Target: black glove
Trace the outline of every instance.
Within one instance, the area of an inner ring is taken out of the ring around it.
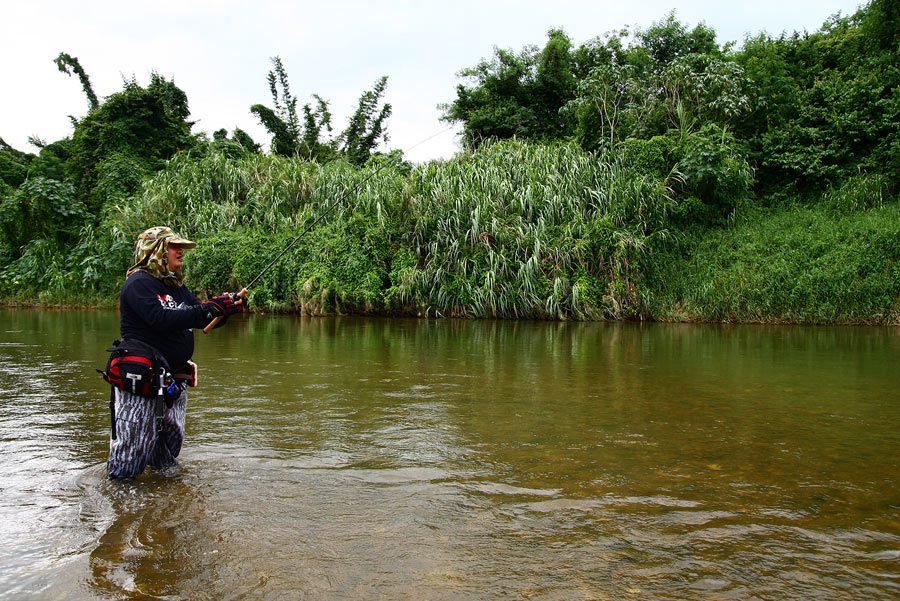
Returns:
[[[207,302],[203,304],[204,309],[210,313],[215,317],[227,317],[242,310],[241,299],[238,297],[238,303],[235,302],[235,294],[231,293],[226,293],[221,295],[214,297]]]

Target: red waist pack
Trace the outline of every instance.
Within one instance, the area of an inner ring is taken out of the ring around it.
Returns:
[[[115,341],[114,346],[107,349],[110,354],[105,371],[97,370],[108,383],[126,392],[137,395],[150,397],[159,395],[169,374],[169,367],[165,358],[152,346],[134,339],[127,339],[120,341]]]

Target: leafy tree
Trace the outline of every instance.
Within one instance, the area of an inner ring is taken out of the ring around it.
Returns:
[[[302,106],[303,116],[302,123],[297,112],[297,98],[291,94],[288,77],[280,57],[271,58],[275,70],[268,73],[268,80],[274,108],[270,108],[260,104],[251,105],[251,111],[272,136],[271,151],[276,154],[284,156],[297,156],[323,163],[336,157],[335,143],[329,139],[332,129],[331,114],[326,101],[314,93],[315,109],[309,104]]]
[[[649,61],[648,65],[651,71],[661,71],[678,58],[698,54],[718,54],[720,50],[716,42],[716,35],[713,29],[701,23],[692,30],[688,31],[687,27],[676,19],[672,10],[662,22],[656,22],[647,29],[637,31],[636,36],[640,43],[638,47],[646,53],[646,57]]]
[[[38,155],[31,163],[28,173],[28,177],[43,177],[60,181],[66,179],[66,163],[71,157],[71,152],[72,142],[70,138],[65,138],[49,144],[43,144]]]
[[[502,139],[516,137],[539,139],[555,139],[570,134],[570,125],[559,111],[573,96],[577,85],[575,74],[577,67],[568,36],[560,29],[551,29],[548,33],[548,42],[540,52],[536,46],[527,46],[519,53],[495,48],[493,61],[483,60],[475,67],[462,70],[458,76],[471,80],[472,85],[457,85],[457,98],[452,103],[441,105],[444,121],[463,124],[463,141],[467,146],[476,147],[484,141],[493,138]]]
[[[40,177],[27,180],[16,190],[0,201],[0,238],[7,247],[13,250],[13,254],[18,256],[20,249],[31,240],[44,239],[59,243],[71,241],[87,215],[86,207],[76,199],[74,186],[69,182],[61,182]]]
[[[326,162],[335,158],[337,154],[334,143],[331,139],[332,126],[331,121],[331,114],[327,102],[317,94],[313,94],[316,106],[315,110],[307,103],[303,108],[304,124],[300,147],[301,155],[310,160],[316,160],[320,162]]]
[[[20,186],[25,180],[27,176],[29,167],[35,158],[35,155],[22,152],[13,148],[0,137],[0,190],[4,186],[9,186],[14,188]]]
[[[342,154],[351,162],[358,165],[364,163],[381,140],[387,140],[385,122],[392,110],[389,103],[378,108],[385,90],[387,78],[383,77],[377,80],[373,89],[362,94],[357,110],[350,119],[348,127],[335,139],[331,139],[332,117],[327,101],[317,94],[312,94],[316,104],[304,104],[302,122],[297,111],[297,98],[291,94],[287,74],[278,56],[271,59],[275,69],[269,72],[268,78],[274,109],[258,104],[251,106],[251,111],[272,136],[271,149],[273,153],[285,156],[295,156],[320,162],[332,160]]]
[[[576,138],[585,149],[594,150],[603,147],[610,148],[618,141],[633,136],[640,132],[645,121],[652,113],[649,91],[635,65],[621,65],[611,62],[594,67],[589,75],[579,82],[575,98],[567,103],[565,110],[574,120]]]
[[[676,58],[664,69],[663,78],[665,89],[665,102],[668,114],[674,123],[680,123],[679,110],[686,110],[691,118],[702,124],[711,123],[726,125],[749,110],[748,82],[744,76],[743,70],[734,60],[727,60],[708,53],[695,53]]]
[[[231,158],[237,158],[260,152],[261,146],[253,141],[253,140],[246,132],[236,127],[230,139],[226,128],[222,128],[213,132],[213,146],[221,150]]]
[[[553,29],[548,32],[548,41],[540,54],[536,69],[534,100],[542,110],[536,111],[541,127],[540,137],[551,139],[563,137],[569,133],[569,125],[562,116],[561,109],[574,95],[576,83],[573,71],[575,66],[570,38],[560,29]]]
[[[861,171],[889,173],[900,178],[900,73],[896,48],[891,48],[892,33],[881,29],[881,20],[895,17],[897,3],[878,1],[850,16],[835,15],[826,22],[821,30],[811,35],[770,38],[763,36],[748,40],[738,57],[752,83],[751,112],[736,123],[736,131],[747,140],[759,168],[759,177],[763,190],[776,190],[790,185],[814,195]]]
[[[679,102],[689,114],[713,113],[697,117],[703,122],[710,120],[724,122],[743,111],[747,101],[742,96],[740,71],[732,61],[725,60],[715,41],[715,30],[702,24],[689,30],[670,13],[665,20],[635,34],[634,41],[626,47],[627,30],[609,33],[603,38],[596,38],[574,50],[569,39],[561,29],[551,29],[543,51],[529,45],[518,53],[496,49],[493,61],[483,61],[473,68],[461,71],[460,76],[470,79],[472,85],[458,85],[456,101],[443,107],[445,121],[463,124],[463,141],[470,146],[476,146],[484,139],[518,137],[547,140],[565,138],[574,134],[586,148],[594,149],[631,136],[646,138],[662,134],[675,119]]]
[[[517,55],[511,51],[495,48],[493,60],[489,62],[484,60],[474,67],[460,71],[459,76],[474,82],[471,86],[457,85],[457,98],[452,103],[439,106],[444,112],[442,119],[449,123],[463,123],[462,139],[465,145],[476,149],[482,142],[494,138],[530,137],[534,131],[536,119],[527,96],[527,81],[532,69],[534,48],[530,46]]]
[[[694,222],[719,222],[730,217],[733,212],[748,195],[754,182],[753,172],[738,142],[733,135],[714,123],[709,123],[696,132],[686,135],[676,152],[679,158],[677,166],[679,172],[680,216]]]
[[[279,56],[271,58],[275,71],[268,71],[268,80],[274,108],[270,108],[260,104],[250,106],[250,112],[256,115],[262,124],[269,132],[273,136],[271,145],[273,153],[285,156],[293,156],[299,153],[301,128],[297,113],[297,99],[291,93],[287,74]]]
[[[867,14],[862,25],[866,39],[875,49],[892,54],[896,57],[900,52],[900,3],[896,0],[872,0],[867,9]]]
[[[629,35],[626,29],[607,33],[584,44],[574,53],[576,68],[579,77],[574,95],[562,110],[571,118],[574,136],[584,148],[591,150],[611,147],[617,142],[633,137],[648,138],[665,132],[665,114],[660,92],[663,87],[660,77],[647,69],[648,55],[642,48],[633,45],[626,47],[623,40]]]
[[[391,104],[385,103],[379,111],[378,105],[384,93],[388,77],[384,76],[376,81],[372,90],[364,92],[360,98],[357,109],[350,119],[348,127],[339,137],[340,147],[345,156],[350,163],[361,166],[370,158],[379,141],[388,139],[384,123],[392,111]]]
[[[573,53],[573,73],[578,83],[589,76],[593,69],[611,64],[621,66],[626,64],[627,52],[624,41],[629,35],[627,28],[615,31],[611,31],[592,39],[578,47]]]
[[[166,112],[169,116],[177,121],[185,121],[189,128],[194,124],[191,122],[187,122],[190,112],[186,93],[175,85],[174,80],[167,80],[156,72],[152,72],[147,91],[150,95],[158,98]]]
[[[667,20],[637,34],[637,42],[625,48],[619,35],[609,34],[605,43],[595,40],[585,45],[576,53],[583,68],[591,64],[590,69],[578,83],[574,99],[568,102],[564,110],[572,117],[575,136],[585,148],[612,147],[618,142],[632,137],[646,139],[665,134],[670,128],[685,135],[709,123],[726,126],[749,109],[748,84],[742,68],[733,60],[724,56],[714,42],[714,30],[701,25],[690,32],[670,14]]]
[[[240,128],[234,128],[232,136],[232,140],[242,146],[248,153],[255,153],[261,151],[261,146],[253,140],[251,136]]]
[[[93,191],[93,196],[101,200],[104,204],[125,200],[140,190],[142,183],[154,170],[152,164],[127,152],[115,151],[106,156],[96,165],[97,181]]]

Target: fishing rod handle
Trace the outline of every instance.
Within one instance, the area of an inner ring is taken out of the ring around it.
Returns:
[[[223,316],[216,316],[203,330],[203,334],[208,334],[216,325],[219,321],[223,319]],[[240,290],[236,295],[242,299],[245,298],[248,292],[246,287]]]

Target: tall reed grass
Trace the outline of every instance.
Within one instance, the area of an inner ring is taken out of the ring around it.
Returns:
[[[661,183],[633,172],[616,155],[592,155],[571,144],[536,145],[516,140],[491,144],[447,162],[433,162],[406,170],[390,166],[379,170],[374,163],[360,170],[339,161],[322,165],[276,157],[233,159],[214,151],[197,160],[186,155],[176,158],[131,201],[117,207],[108,225],[117,236],[130,239],[150,224],[167,223],[180,232],[206,242],[218,255],[199,250],[190,273],[206,287],[244,284],[276,251],[336,201],[339,206],[254,290],[258,303],[271,309],[386,311],[446,316],[592,319],[646,316],[641,303],[641,262],[648,246],[667,236],[667,218],[672,202]]]
[[[459,157],[447,163],[435,163],[417,171],[415,206],[403,228],[406,246],[414,250],[418,262],[402,270],[398,290],[401,300],[443,314],[473,317],[566,318],[630,317],[643,314],[636,293],[640,283],[639,263],[647,244],[666,235],[667,214],[671,203],[658,183],[628,170],[616,156],[588,154],[573,144],[538,145],[514,141],[482,146],[477,152]]]

